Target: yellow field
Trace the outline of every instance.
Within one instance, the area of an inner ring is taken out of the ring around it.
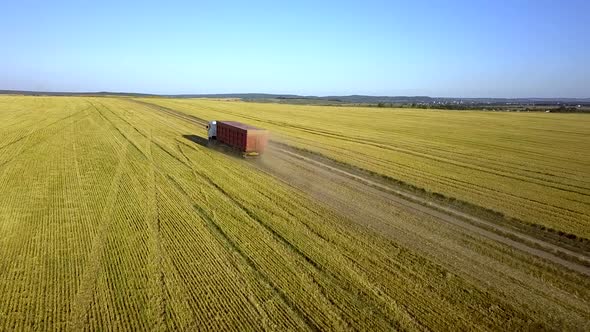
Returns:
[[[333,159],[405,182],[411,185],[499,212],[510,217],[590,239],[590,116],[583,114],[504,113],[344,107],[300,106],[197,99],[143,99],[143,100],[207,119],[243,121],[270,129],[276,140],[319,153]]]
[[[188,134],[206,136],[203,128],[122,98],[28,97],[0,96],[0,330],[238,330],[430,330],[590,329],[590,280],[476,236],[463,235],[448,226],[400,244],[363,227],[241,160],[202,146],[182,137]],[[481,203],[525,218],[548,217],[538,221],[583,235],[588,235],[587,192],[588,157],[582,146],[588,130],[585,117],[555,116],[553,130],[568,132],[562,136],[548,130],[544,115],[510,115],[511,121],[494,114],[367,110],[361,118],[352,109],[261,105],[232,102],[156,100],[162,104],[207,118],[242,119],[268,127],[281,139],[436,190]],[[388,215],[390,224],[436,226],[438,222],[417,218],[401,208]],[[510,125],[517,120],[529,124],[527,140]],[[485,273],[468,259],[487,264]],[[331,127],[320,125],[329,119]]]

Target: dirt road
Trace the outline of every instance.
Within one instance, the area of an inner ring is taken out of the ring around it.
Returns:
[[[279,153],[286,154],[301,162],[305,162],[329,171],[332,178],[336,175],[354,180],[372,187],[380,189],[388,193],[394,194],[387,197],[391,202],[408,208],[417,212],[435,217],[440,220],[463,228],[467,230],[518,249],[565,266],[575,271],[590,275],[590,268],[561,258],[544,250],[537,249],[498,234],[503,233],[547,249],[569,255],[583,261],[590,262],[590,258],[581,254],[532,237],[464,213],[426,200],[422,198],[379,183],[362,176],[356,175],[337,167],[332,166],[294,152],[271,145],[272,150]],[[467,219],[473,223],[494,229],[498,232],[492,232],[464,221],[458,218]],[[279,172],[267,162],[267,169],[272,174]],[[304,177],[317,176],[319,170],[315,169]]]
[[[286,149],[271,143],[270,151],[258,162],[251,164],[267,173],[282,180],[292,186],[310,194],[330,207],[362,225],[367,226],[392,239],[414,247],[420,237],[430,237],[430,241],[465,241],[465,237],[473,237],[484,238],[536,257],[558,264],[574,271],[590,276],[590,267],[560,257],[556,252],[590,263],[590,258],[586,256],[516,231],[432,202],[389,186],[374,181],[367,177],[356,175],[344,169],[311,158],[291,149]],[[177,118],[203,126],[207,121],[178,111],[145,102],[137,102],[154,110],[166,113]],[[392,214],[400,214],[400,210],[409,211],[420,219],[445,225],[445,229],[424,224],[414,220],[410,223],[393,222]],[[456,233],[452,236],[447,232],[452,229]],[[423,251],[424,247],[419,245],[419,250]]]

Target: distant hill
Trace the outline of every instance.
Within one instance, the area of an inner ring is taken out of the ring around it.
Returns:
[[[216,94],[187,94],[165,95],[138,93],[104,92],[52,92],[32,91],[0,90],[0,94],[38,95],[55,96],[113,96],[146,97],[187,98],[229,98],[240,99],[250,101],[263,100],[270,101],[292,101],[316,103],[320,102],[333,103],[356,104],[377,104],[381,103],[394,104],[451,104],[496,105],[505,105],[516,104],[521,105],[538,104],[542,105],[577,104],[581,104],[586,105],[590,104],[590,98],[471,98],[449,97],[409,96],[377,96],[359,95],[337,96],[305,96],[289,94],[240,93]]]
[[[45,96],[120,96],[141,97],[158,96],[153,94],[133,93],[128,93],[106,92],[53,92],[35,91],[13,90],[0,90],[0,95],[3,94],[32,95]]]

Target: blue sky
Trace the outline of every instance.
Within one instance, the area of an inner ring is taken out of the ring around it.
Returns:
[[[120,1],[2,1],[0,8],[0,89],[60,91],[116,91],[158,93],[214,93],[247,92],[288,93],[312,95],[344,95],[348,94],[453,96],[462,97],[590,97],[590,1],[501,1],[306,1],[144,1],[135,3]]]

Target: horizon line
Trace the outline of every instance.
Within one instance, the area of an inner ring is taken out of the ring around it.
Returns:
[[[135,92],[98,91],[84,91],[80,92],[64,91],[21,90],[0,89],[0,94],[8,94],[12,93],[17,94],[27,93],[42,94],[62,94],[66,95],[87,94],[105,94],[136,95],[159,96],[165,97],[186,96],[213,96],[217,95],[221,96],[226,95],[258,95],[281,96],[289,96],[307,98],[349,97],[353,97],[392,98],[420,98],[443,99],[496,99],[515,100],[519,99],[534,100],[590,100],[590,97],[459,97],[419,95],[381,95],[359,94],[327,95],[308,95],[289,93],[246,92],[205,93],[175,93],[171,94],[161,93]]]

